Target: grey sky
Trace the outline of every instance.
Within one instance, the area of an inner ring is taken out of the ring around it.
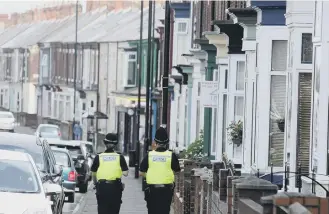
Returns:
[[[12,13],[17,12],[19,13],[24,12],[31,9],[38,8],[53,6],[63,3],[73,2],[77,2],[76,1],[68,0],[41,0],[37,1],[25,0],[0,0],[0,14]],[[80,0],[81,3],[85,1],[86,0]]]

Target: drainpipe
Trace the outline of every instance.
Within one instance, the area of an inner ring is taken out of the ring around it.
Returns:
[[[75,39],[75,50],[74,54],[75,62],[74,79],[74,95],[73,112],[73,116],[72,133],[72,139],[74,139],[74,135],[73,128],[75,124],[76,104],[76,87],[77,69],[77,62],[78,40],[78,8],[78,1],[76,1],[76,17]]]

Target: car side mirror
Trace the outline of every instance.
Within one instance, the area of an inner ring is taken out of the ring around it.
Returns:
[[[62,190],[61,186],[57,185],[59,184],[49,183],[44,183],[43,186],[44,186],[45,194],[48,196],[59,194],[63,191]]]
[[[63,170],[62,166],[59,165],[55,165],[54,168],[54,175],[57,176],[61,176],[63,171]]]

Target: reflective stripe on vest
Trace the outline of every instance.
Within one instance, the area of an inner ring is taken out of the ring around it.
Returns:
[[[146,176],[146,180],[147,184],[170,184],[174,183],[174,174],[171,167],[172,157],[172,152],[169,151],[163,152],[150,151],[148,155],[149,156],[148,161],[149,168],[148,169]]]
[[[98,168],[96,176],[97,180],[113,180],[120,179],[122,176],[122,171],[120,163],[120,155],[116,153],[102,153],[100,154],[99,155],[99,168]]]

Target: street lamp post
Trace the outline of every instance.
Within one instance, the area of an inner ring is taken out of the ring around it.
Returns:
[[[75,35],[75,49],[74,53],[75,61],[74,80],[74,95],[73,112],[73,128],[76,122],[75,120],[76,120],[75,113],[76,115],[76,87],[77,69],[77,60],[78,42],[78,38],[77,40],[78,32],[78,5],[79,1],[77,0],[76,3],[76,18]],[[74,139],[74,133],[72,130],[72,139]]]

